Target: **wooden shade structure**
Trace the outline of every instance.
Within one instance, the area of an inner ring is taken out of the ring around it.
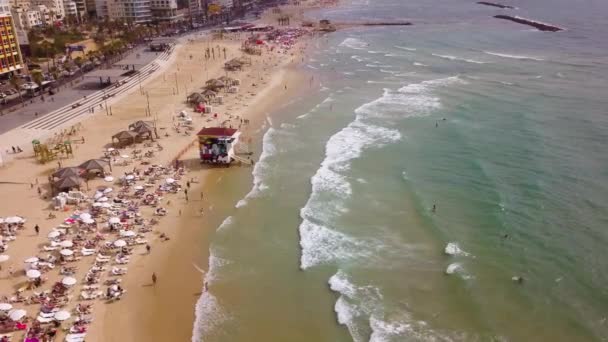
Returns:
[[[119,144],[125,145],[127,144],[134,143],[136,138],[138,137],[138,134],[132,131],[128,131],[126,130],[118,133],[112,136],[112,142],[114,145],[114,140],[117,140]]]

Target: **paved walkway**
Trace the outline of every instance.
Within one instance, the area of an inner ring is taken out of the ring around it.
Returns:
[[[45,101],[41,100],[40,95],[33,98],[24,98],[25,107],[21,107],[20,103],[13,107],[16,111],[10,111],[5,108],[3,109],[4,115],[0,116],[0,134],[4,133],[21,126],[31,121],[44,116],[54,111],[78,101],[99,91],[98,81],[88,78],[85,74],[59,87],[58,92],[52,96],[47,94],[44,95]],[[139,53],[142,64],[148,64],[158,58],[155,52],[146,51],[144,46],[132,50],[125,58],[132,58]]]
[[[49,112],[43,116],[34,119],[16,128],[11,129],[0,136],[0,151],[1,155],[0,162],[12,159],[15,155],[5,153],[13,146],[19,146],[24,149],[29,149],[31,141],[35,139],[43,139],[49,137],[54,131],[72,125],[81,120],[86,116],[101,112],[106,116],[110,109],[106,110],[106,106],[111,107],[111,103],[122,95],[129,92],[151,77],[154,73],[168,63],[171,57],[174,47],[173,45],[169,50],[159,54],[153,61],[142,68],[135,75],[123,79],[124,83],[118,87],[109,87],[99,91],[93,92],[86,96],[86,99],[79,96],[76,100],[58,109]]]

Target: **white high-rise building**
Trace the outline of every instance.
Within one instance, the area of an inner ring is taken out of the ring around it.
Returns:
[[[73,1],[64,1],[64,15],[67,16],[72,16],[76,17],[78,14],[77,6],[75,2]]]
[[[151,13],[155,20],[162,21],[175,21],[181,19],[183,16],[183,14],[178,14],[178,7],[177,0],[150,0],[151,8]]]
[[[32,0],[32,5],[41,5],[45,6],[48,10],[51,21],[59,20],[65,17],[65,8],[63,0]]]
[[[151,21],[152,17],[150,0],[107,0],[108,16],[110,20],[120,20],[128,23],[137,24],[146,23]]]

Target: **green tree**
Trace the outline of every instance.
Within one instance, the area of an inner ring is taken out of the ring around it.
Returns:
[[[10,83],[13,88],[18,92],[21,103],[22,103],[23,106],[24,104],[23,98],[21,92],[21,87],[23,83],[23,82],[20,78],[13,75],[10,80]]]
[[[84,61],[82,57],[79,56],[74,59],[74,63],[77,65],[80,70],[81,68],[84,63]]]
[[[44,78],[41,71],[37,70],[33,72],[32,73],[32,78],[34,82],[38,85],[41,97],[42,97],[43,93],[42,88],[42,83],[44,79]]]

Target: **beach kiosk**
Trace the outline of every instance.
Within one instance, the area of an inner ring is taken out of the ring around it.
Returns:
[[[240,133],[237,129],[221,127],[211,127],[209,128],[204,128],[198,133],[200,158],[202,163],[218,164],[229,165],[235,157],[234,146],[237,144]]]

